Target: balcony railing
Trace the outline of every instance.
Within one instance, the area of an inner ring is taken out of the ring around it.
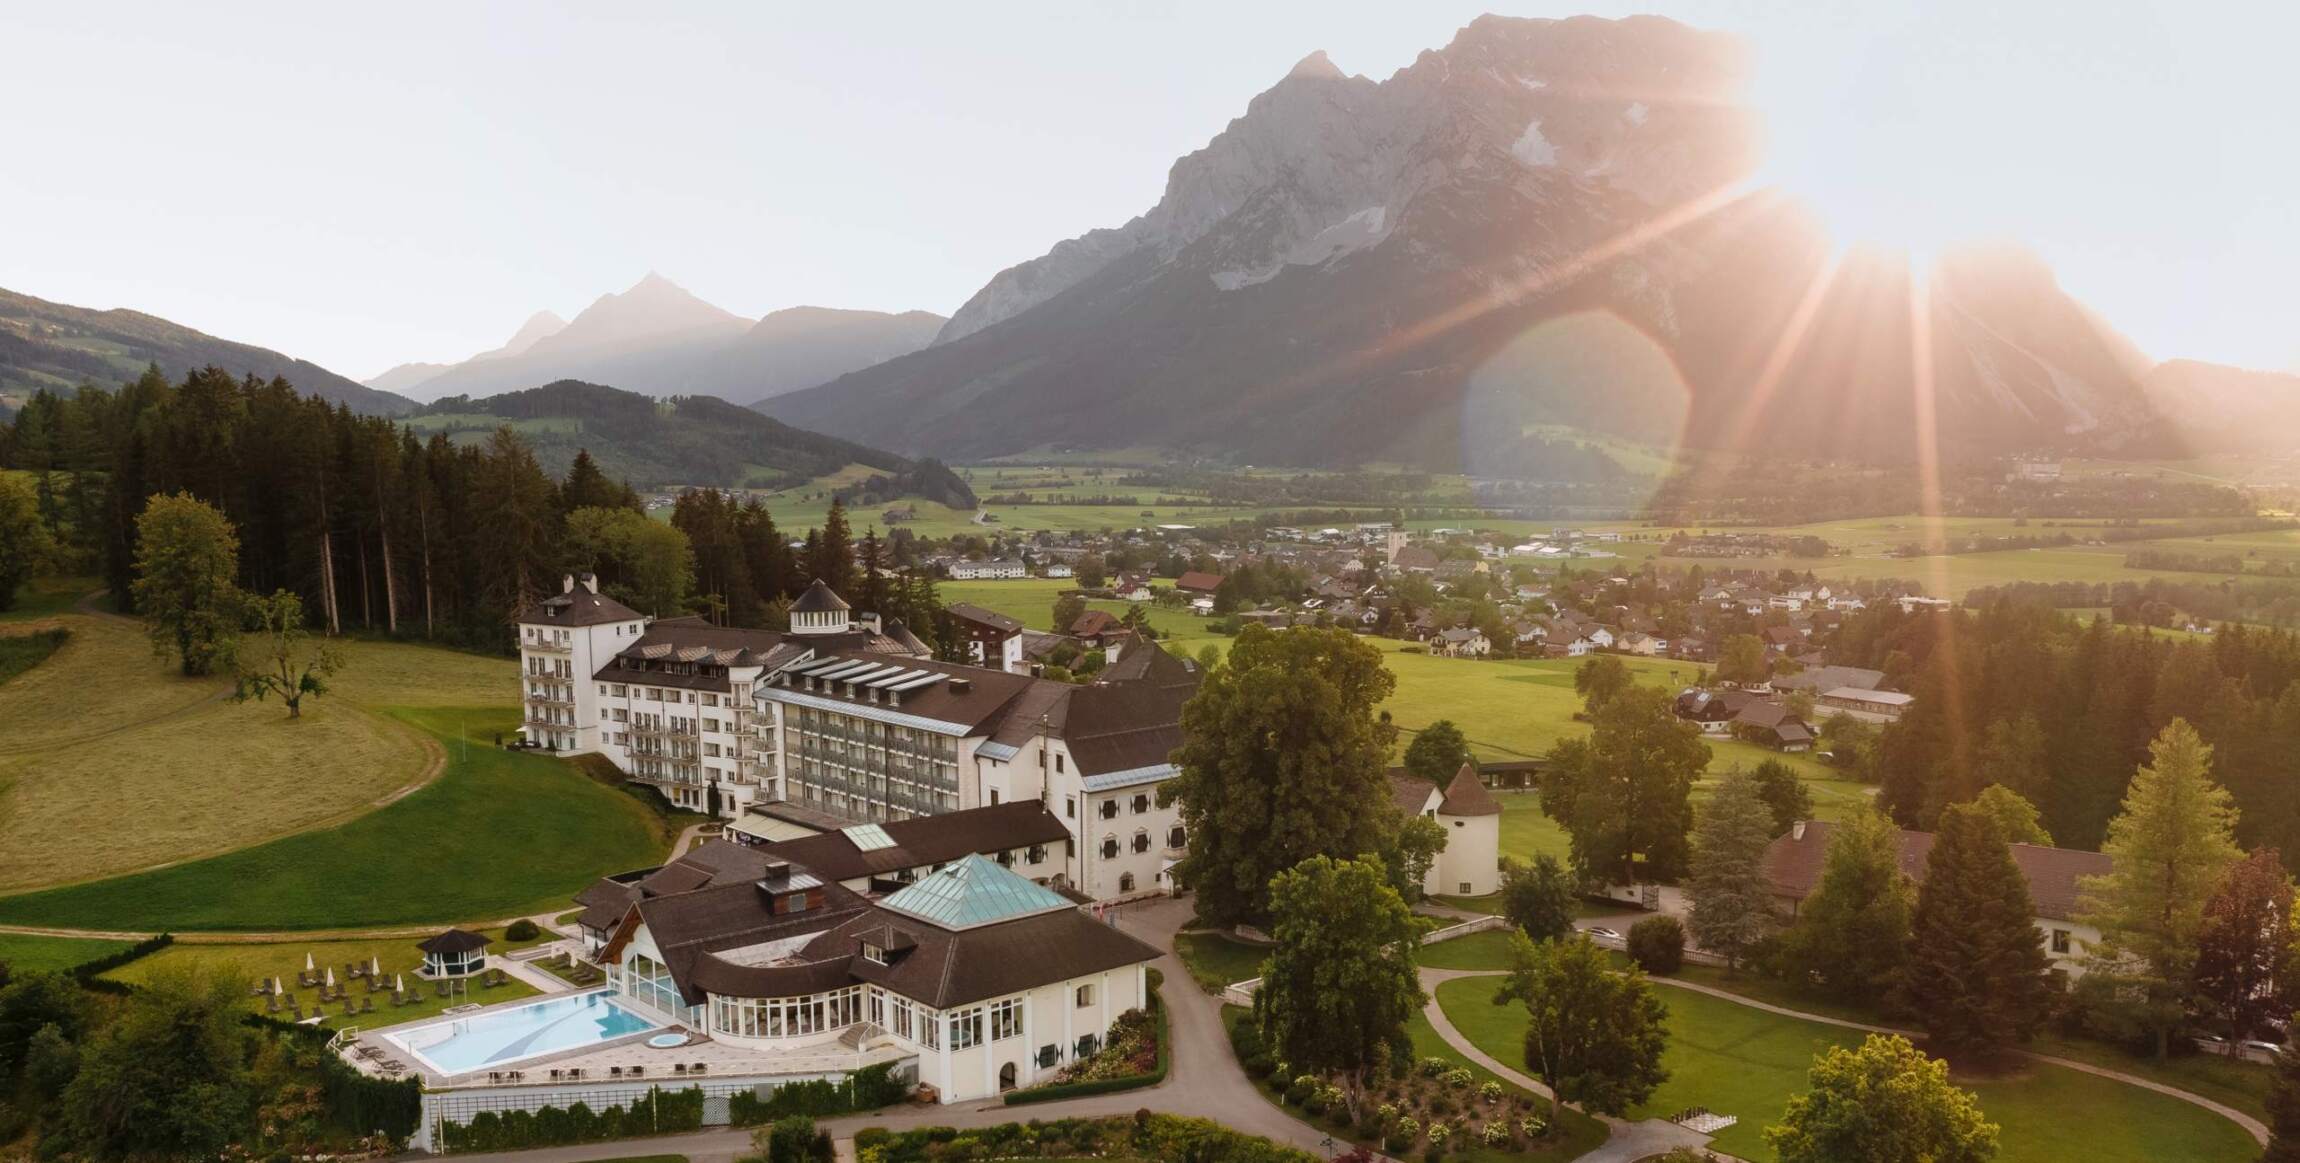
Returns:
[[[522,639],[520,644],[522,650],[534,653],[565,655],[572,653],[572,644],[546,640]]]

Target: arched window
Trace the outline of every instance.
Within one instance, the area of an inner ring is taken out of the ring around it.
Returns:
[[[1167,847],[1174,849],[1181,849],[1186,847],[1186,834],[1182,825],[1176,824],[1170,828],[1167,837]]]
[[[1116,858],[1120,851],[1119,840],[1112,834],[1104,838],[1101,848],[1102,858],[1109,859]]]
[[[1135,878],[1133,873],[1129,872],[1121,875],[1119,882],[1119,892],[1132,892],[1135,888]]]

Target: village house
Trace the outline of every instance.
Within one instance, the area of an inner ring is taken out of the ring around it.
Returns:
[[[1028,569],[1022,561],[1014,559],[993,559],[981,561],[955,561],[946,566],[948,575],[952,580],[1006,579],[1019,579],[1028,576]]]
[[[1487,657],[1491,650],[1491,643],[1485,634],[1473,627],[1457,627],[1443,630],[1437,633],[1430,642],[1431,653],[1447,657]]]

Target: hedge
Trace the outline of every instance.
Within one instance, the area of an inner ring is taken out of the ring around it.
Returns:
[[[174,944],[173,934],[162,933],[103,956],[73,966],[67,971],[81,987],[90,991],[125,997],[134,988],[126,983],[105,979],[101,975],[151,955]]]
[[[631,1137],[681,1133],[701,1129],[704,1103],[701,1089],[692,1087],[670,1093],[654,1086],[644,1102],[612,1106],[596,1111],[579,1101],[566,1108],[547,1105],[535,1111],[481,1111],[467,1123],[442,1123],[441,1148],[450,1151],[489,1151],[572,1144]]]
[[[874,1109],[902,1101],[909,1090],[893,1077],[893,1063],[870,1066],[849,1075],[844,1082],[813,1080],[783,1084],[773,1089],[767,1099],[759,1100],[752,1091],[737,1092],[730,1100],[731,1126],[747,1126],[771,1123],[789,1116],[829,1116]]]
[[[927,1127],[900,1133],[876,1126],[858,1130],[855,1142],[859,1163],[964,1163],[975,1160],[1125,1156],[1196,1163],[1322,1163],[1320,1156],[1230,1129],[1208,1119],[1155,1113],[1145,1110],[1133,1115],[1012,1123],[980,1128]]]
[[[1167,1079],[1171,1066],[1170,1018],[1159,990],[1159,980],[1151,981],[1151,1009],[1156,1020],[1157,1042],[1157,1061],[1154,1069],[1148,1073],[1129,1077],[1048,1084],[1006,1092],[1004,1105],[1024,1105],[1056,1100],[1127,1091],[1159,1085]]]
[[[327,1123],[342,1132],[359,1136],[381,1131],[395,1142],[404,1142],[416,1132],[421,1120],[422,1096],[421,1082],[412,1077],[389,1081],[362,1074],[333,1053],[321,1053],[321,1095]]]

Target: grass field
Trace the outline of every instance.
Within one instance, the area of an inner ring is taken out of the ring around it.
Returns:
[[[345,968],[377,959],[385,976],[402,973],[409,988],[423,991],[420,1003],[394,1009],[387,993],[376,994],[376,1012],[347,1019],[340,1001],[326,1006],[330,1028],[352,1025],[371,1027],[420,1019],[465,1002],[495,1003],[533,995],[539,991],[514,978],[492,989],[470,984],[466,993],[441,999],[431,982],[420,982],[413,976],[422,959],[414,938],[257,944],[194,944],[181,942],[104,975],[128,983],[148,982],[155,974],[187,968],[228,975],[248,986],[261,979],[276,977],[301,1001],[307,1017],[318,1003],[316,989],[298,989],[296,980],[308,954],[322,971],[331,966],[355,1003],[370,996],[363,985],[350,979]],[[478,930],[496,941],[489,952],[507,950],[501,929]],[[244,1005],[250,1013],[267,1013],[264,999],[248,995]]]
[[[1034,629],[1051,630],[1053,606],[1062,593],[1078,588],[1072,579],[1035,579],[952,581],[938,583],[937,593],[946,604],[965,602],[1014,617]],[[1144,606],[1151,628],[1161,636],[1160,644],[1172,653],[1193,655],[1207,642],[1225,649],[1229,639],[1210,630],[1207,619],[1179,610],[1152,605]],[[1089,600],[1088,607],[1123,616],[1135,603],[1111,600]]]
[[[61,648],[69,637],[69,629],[44,623],[39,626],[0,635],[0,684],[20,676],[48,659]]]
[[[60,971],[119,951],[127,947],[125,942],[93,939],[40,937],[0,933],[0,962],[17,972]]]
[[[1207,993],[1218,994],[1224,986],[1258,977],[1262,963],[1270,953],[1269,948],[1250,945],[1216,933],[1183,933],[1175,937],[1175,951],[1198,983]]]
[[[101,583],[91,578],[73,578],[41,577],[30,579],[19,588],[14,605],[8,610],[0,613],[0,624],[46,618],[69,611],[79,599],[101,588]]]
[[[2258,1148],[2236,1124],[2180,1100],[2065,1068],[2034,1064],[2024,1074],[1958,1081],[1978,1093],[1984,1112],[2002,1128],[1999,1159],[2011,1163],[2082,1159],[2092,1163],[2171,1163],[2250,1159]],[[1766,1013],[1737,1003],[1658,985],[1669,1011],[1670,1045],[1663,1061],[1671,1076],[1632,1117],[1665,1115],[1696,1106],[1739,1117],[1739,1123],[1717,1135],[1716,1148],[1753,1161],[1774,1158],[1762,1139],[1763,1127],[1778,1120],[1789,1096],[1804,1090],[1812,1058],[1825,1047],[1858,1045],[1860,1032]],[[1521,1061],[1525,1020],[1523,1007],[1492,1005],[1497,978],[1448,981],[1436,993],[1449,1020],[1479,1048],[1505,1062]]]
[[[1491,930],[1421,946],[1416,955],[1417,964],[1429,968],[1468,970],[1508,970],[1510,930]]]
[[[373,926],[493,919],[564,909],[567,897],[601,874],[659,863],[670,840],[665,824],[640,799],[590,779],[562,760],[494,749],[491,738],[514,725],[516,711],[490,708],[436,708],[393,712],[394,718],[431,736],[446,749],[447,767],[441,779],[385,807],[338,826],[298,834],[218,856],[142,873],[0,899],[0,920],[17,923],[147,930],[256,930]]]
[[[116,619],[69,615],[55,620],[73,633],[70,641],[37,669],[0,688],[0,719],[14,728],[0,736],[0,890],[70,883],[220,853],[349,818],[423,776],[433,757],[418,733],[376,712],[385,705],[509,705],[516,696],[515,663],[419,646],[347,641],[347,665],[327,696],[306,700],[303,717],[290,720],[277,702],[230,703],[224,679],[186,680],[152,654],[138,626]]]

